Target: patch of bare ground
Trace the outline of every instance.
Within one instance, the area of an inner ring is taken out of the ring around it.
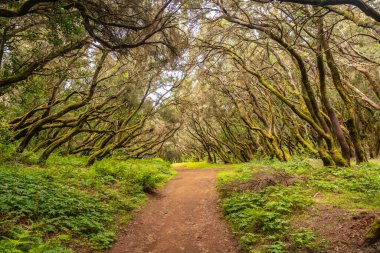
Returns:
[[[288,186],[293,184],[302,177],[297,177],[278,169],[274,169],[269,167],[263,167],[258,171],[254,172],[251,176],[250,180],[243,182],[239,180],[233,181],[219,186],[219,192],[223,195],[227,195],[234,192],[255,191],[259,191],[269,186],[282,185]]]
[[[306,213],[308,215],[302,217],[302,220],[297,220],[294,225],[301,227],[306,227],[311,229],[316,232],[320,239],[325,239],[326,241],[323,253],[324,252],[329,253],[380,253],[380,242],[370,246],[364,246],[364,234],[375,219],[380,216],[380,213],[363,211],[350,212],[346,210],[336,207],[317,204],[309,209]]]

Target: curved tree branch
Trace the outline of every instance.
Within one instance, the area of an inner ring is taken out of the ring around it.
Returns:
[[[57,2],[57,0],[29,0],[24,3],[16,10],[15,10],[0,8],[0,17],[5,17],[9,18],[16,17],[20,17],[30,13],[31,9],[35,6],[41,3],[46,3]]]
[[[343,5],[345,4],[354,6],[360,9],[363,13],[369,17],[370,17],[378,22],[380,22],[380,13],[373,8],[362,0],[279,0],[281,3],[284,2],[302,4],[325,7],[327,6],[338,5]]]

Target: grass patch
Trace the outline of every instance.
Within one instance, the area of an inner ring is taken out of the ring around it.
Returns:
[[[230,223],[235,234],[239,235],[241,245],[244,250],[252,252],[301,252],[305,250],[316,248],[315,237],[312,231],[303,228],[293,229],[289,221],[291,216],[295,213],[301,212],[314,202],[308,195],[302,187],[296,186],[280,186],[269,186],[262,190],[257,192],[237,192],[228,197],[224,198],[221,202],[222,209],[226,218]]]
[[[317,194],[319,202],[349,209],[357,208],[373,210],[380,208],[380,163],[376,160],[347,168],[342,167],[338,168],[324,167],[314,160],[308,159],[297,159],[287,162],[280,162],[276,160],[255,160],[248,163],[238,164],[234,165],[235,170],[230,171],[220,172],[218,178],[218,183],[227,183],[228,181],[239,180],[243,182],[250,179],[252,174],[256,171],[265,168],[270,168],[281,169],[288,173],[303,179],[301,182],[303,187],[308,189],[312,195]]]
[[[84,247],[96,252],[112,246],[117,228],[120,224],[129,220],[133,211],[143,205],[146,199],[146,194],[161,186],[168,180],[174,176],[175,172],[170,168],[170,164],[160,159],[119,161],[111,158],[99,161],[89,168],[84,167],[85,158],[67,157],[61,157],[54,155],[47,162],[46,168],[31,164],[27,165],[17,160],[8,160],[0,165],[0,252],[73,252],[69,248]]]
[[[236,164],[218,164],[220,163],[212,164],[204,161],[202,162],[190,162],[176,163],[172,164],[172,167],[175,168],[180,168],[199,169],[232,169],[236,167]]]
[[[267,252],[271,253],[321,251],[325,242],[318,237],[313,231],[308,228],[293,227],[292,221],[300,217],[307,218],[306,209],[313,205],[328,205],[343,208],[351,211],[380,210],[380,163],[373,162],[347,168],[330,168],[321,166],[318,161],[307,159],[300,159],[287,162],[281,162],[274,160],[257,160],[246,163],[232,165],[232,170],[222,171],[218,173],[216,185],[221,197],[221,206],[226,219],[231,225],[234,233],[239,237],[242,248],[248,252]],[[292,184],[278,184],[271,179],[278,173],[284,173],[293,177]],[[268,181],[264,188],[253,190],[252,187],[258,182],[262,184],[264,179]],[[270,174],[272,176],[263,177],[265,174]]]

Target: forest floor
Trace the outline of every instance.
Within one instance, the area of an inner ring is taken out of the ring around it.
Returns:
[[[303,253],[307,252],[330,253],[380,253],[380,241],[374,244],[366,244],[372,223],[380,217],[380,160],[372,160],[368,163],[344,168],[323,167],[319,160],[307,158],[296,158],[285,163],[270,159],[261,159],[239,164],[211,164],[204,162],[194,162],[171,164],[160,159],[135,159],[123,160],[113,157],[98,161],[92,167],[84,167],[85,157],[53,155],[44,167],[38,164],[38,156],[28,155],[21,160],[13,159],[10,151],[8,156],[0,160],[0,252],[56,252],[63,253],[112,252],[177,253],[185,252],[196,253],[237,253],[241,251],[254,253]]]
[[[233,237],[228,225],[224,220],[218,206],[218,196],[215,187],[216,169],[204,170],[183,169],[179,167],[177,177],[169,182],[163,189],[152,195],[148,203],[123,230],[120,234],[113,248],[105,252],[112,253],[121,253],[125,252],[138,253],[177,253],[181,252],[194,253],[235,253],[240,252],[238,244]]]
[[[329,253],[379,253],[380,245],[364,246],[364,236],[371,223],[380,217],[379,189],[380,183],[378,162],[350,168],[329,168],[313,165],[314,161],[298,161],[283,163],[261,160],[242,164],[209,164],[204,162],[173,164],[178,173],[176,178],[168,182],[164,188],[151,194],[147,205],[137,212],[133,220],[119,229],[116,244],[106,253],[178,253],[182,252],[195,253],[209,252],[214,253],[262,252],[281,253],[285,252],[298,253],[310,252]]]

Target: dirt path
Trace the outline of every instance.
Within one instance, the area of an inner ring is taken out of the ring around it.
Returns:
[[[107,253],[178,253],[182,252],[189,253],[236,253],[240,252],[237,245],[230,232],[228,226],[223,220],[217,206],[217,194],[214,187],[216,170],[198,170],[180,169],[176,178],[168,183],[159,193],[151,198],[147,205],[137,214],[134,220],[127,225],[125,233],[118,238],[114,247]]]

